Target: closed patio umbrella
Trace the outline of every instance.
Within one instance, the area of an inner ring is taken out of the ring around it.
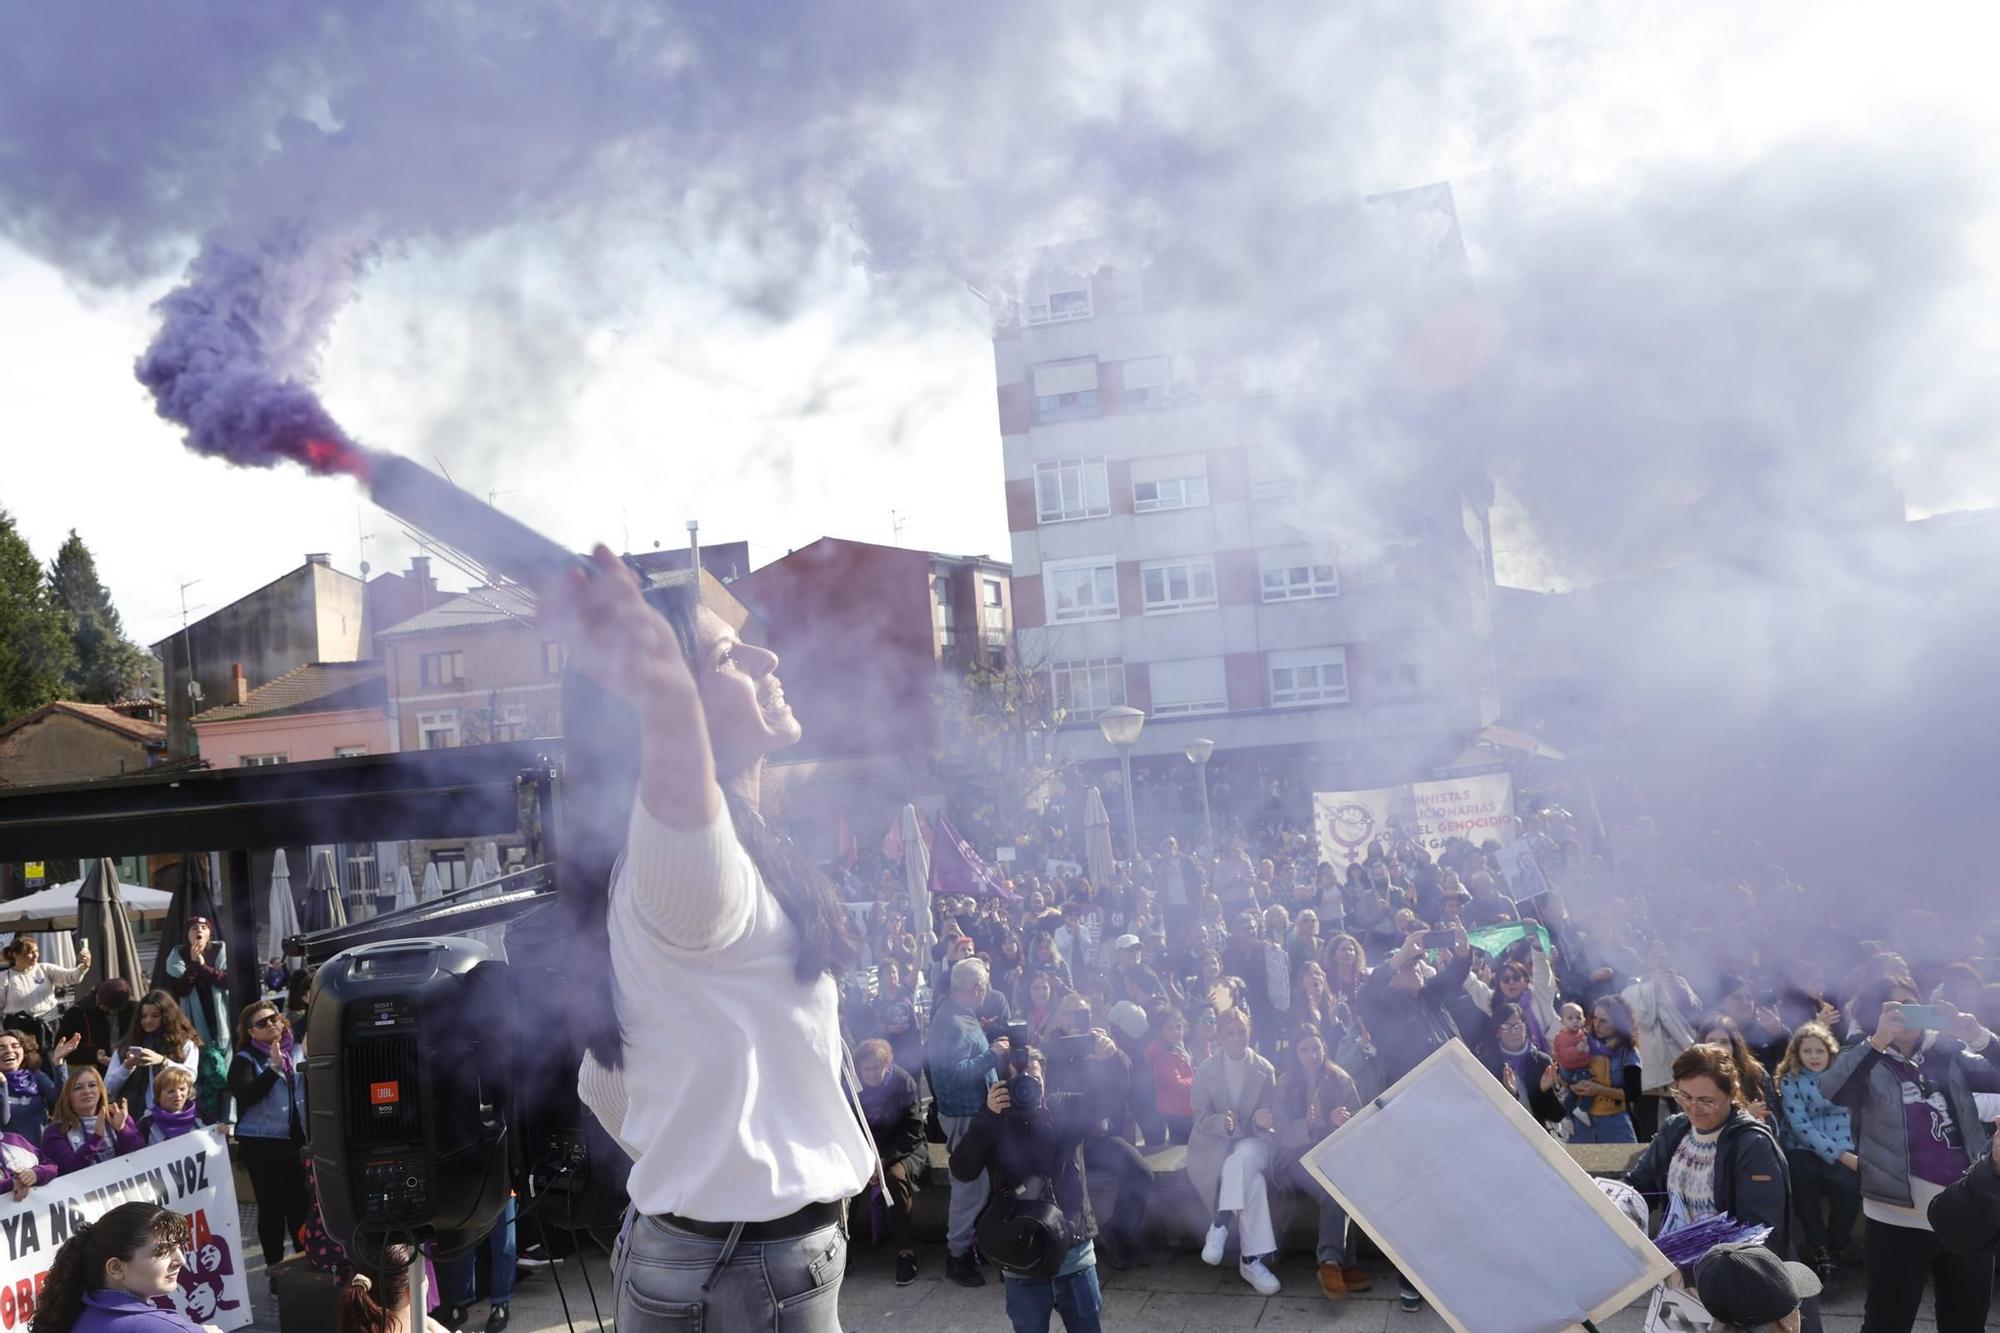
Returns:
[[[396,871],[393,910],[400,911],[414,907],[418,904],[411,874],[406,864],[399,864]]]
[[[1085,817],[1085,854],[1087,870],[1094,888],[1101,891],[1111,883],[1115,872],[1115,865],[1109,814],[1099,788],[1091,785],[1087,790]]]
[[[300,921],[291,887],[288,863],[285,852],[281,848],[274,853],[264,929],[260,936],[260,964],[285,955],[284,939],[301,933]]]
[[[92,955],[91,968],[81,980],[84,995],[107,979],[123,979],[131,985],[136,996],[147,988],[114,862],[107,858],[98,858],[85,875],[78,893],[78,934]]]
[[[422,893],[422,901],[426,903],[436,901],[442,896],[443,890],[442,878],[436,862],[432,861],[426,864],[423,876]]]
[[[308,882],[303,922],[308,933],[349,925],[331,848],[314,849]]]
[[[930,853],[921,831],[915,806],[907,803],[901,813],[901,834],[911,919],[920,943],[927,947],[935,938],[929,889],[930,872]]]

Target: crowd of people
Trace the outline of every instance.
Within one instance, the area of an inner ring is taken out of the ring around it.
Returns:
[[[1169,838],[1100,885],[1058,856],[987,895],[937,897],[930,944],[889,876],[869,918],[865,972],[843,990],[843,1029],[860,1056],[864,1106],[893,1183],[870,1207],[875,1232],[897,1247],[897,1281],[914,1281],[920,1263],[908,1219],[920,1188],[949,1190],[945,1276],[968,1287],[984,1284],[981,1221],[1041,1163],[1062,1223],[1063,1254],[1037,1269],[1002,1262],[1016,1328],[1045,1328],[1054,1309],[1072,1330],[1096,1327],[1096,1264],[1146,1263],[1151,1151],[1184,1143],[1187,1173],[1211,1218],[1200,1252],[1264,1295],[1278,1292],[1275,1196],[1296,1192],[1316,1211],[1318,1282],[1329,1299],[1369,1287],[1354,1225],[1300,1162],[1304,1152],[1447,1041],[1461,1039],[1547,1132],[1573,1144],[1644,1144],[1626,1179],[1653,1204],[1658,1235],[1722,1214],[1769,1229],[1767,1248],[1804,1261],[1822,1287],[1862,1281],[1871,1332],[1908,1329],[1928,1285],[1944,1331],[1983,1328],[1994,1274],[1992,1241],[1969,1252],[1932,1228],[1926,1206],[1984,1156],[1999,1109],[2000,923],[1945,923],[1923,908],[1832,903],[1769,866],[1719,879],[1662,861],[1617,870],[1552,806],[1523,829],[1552,889],[1519,903],[1507,895],[1496,846],[1455,839],[1431,851],[1390,833],[1348,865],[1323,864],[1297,828],[1236,829],[1212,855]],[[1073,1148],[1077,1179],[1115,1180],[1108,1216],[1097,1217],[1066,1182]],[[952,1165],[944,1180],[928,1180],[917,1134],[927,1116]],[[1041,1108],[1008,1151],[1025,1099]],[[1402,1306],[1420,1309],[1419,1293],[1398,1275]]]

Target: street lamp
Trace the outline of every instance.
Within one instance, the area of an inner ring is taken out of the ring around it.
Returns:
[[[1212,856],[1214,851],[1209,795],[1206,777],[1206,765],[1212,754],[1214,743],[1211,739],[1201,738],[1191,741],[1185,748],[1186,757],[1197,767],[1199,779],[1204,833],[1204,849]]]
[[[1135,865],[1138,858],[1138,841],[1132,791],[1130,752],[1139,737],[1147,716],[1143,711],[1127,706],[1116,706],[1104,710],[1099,716],[1100,729],[1104,737],[1117,751],[1120,759],[1127,819],[1129,856]]]

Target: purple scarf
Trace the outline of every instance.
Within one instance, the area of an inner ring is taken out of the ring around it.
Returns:
[[[150,1113],[149,1142],[155,1135],[162,1140],[178,1137],[191,1131],[199,1126],[198,1108],[191,1097],[179,1112],[169,1112],[156,1105]]]
[[[7,1096],[0,1099],[0,1123],[11,1122],[11,1103],[13,1098],[30,1096],[37,1092],[34,1071],[24,1068],[14,1070],[6,1071],[5,1075]]]

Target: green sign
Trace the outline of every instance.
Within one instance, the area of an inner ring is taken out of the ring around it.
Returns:
[[[1496,924],[1469,931],[1468,938],[1472,947],[1495,957],[1516,941],[1526,937],[1530,931],[1539,936],[1545,952],[1551,944],[1546,929],[1538,923],[1527,923],[1516,921]]]

